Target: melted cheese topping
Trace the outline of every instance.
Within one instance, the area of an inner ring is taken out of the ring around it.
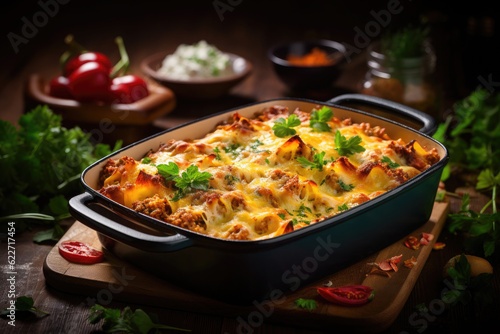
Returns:
[[[272,128],[278,118],[286,118],[293,113],[284,107],[276,106],[265,110],[254,119],[248,119],[237,114],[203,138],[188,141],[172,140],[164,144],[155,152],[148,153],[146,160],[137,161],[128,157],[109,161],[102,173],[102,193],[112,199],[135,210],[172,224],[214,237],[245,240],[256,240],[274,237],[315,223],[354,207],[398,186],[423,171],[440,159],[435,149],[427,151],[415,142],[405,143],[401,139],[391,140],[380,127],[371,127],[368,123],[352,124],[349,119],[342,121],[334,117],[327,122],[330,132],[315,132],[309,125],[310,113],[296,109],[294,113],[300,118],[302,124],[293,128],[297,134],[283,138],[276,136]],[[175,181],[169,180],[159,174],[157,165],[177,163],[181,175],[190,165],[196,165],[200,172],[210,172],[209,186],[204,189],[191,189],[179,199],[173,197],[180,193]],[[365,151],[342,157],[336,149],[335,134],[338,130],[347,139],[358,136]],[[317,160],[319,154],[323,154],[323,163]],[[312,163],[305,165],[304,159]]]

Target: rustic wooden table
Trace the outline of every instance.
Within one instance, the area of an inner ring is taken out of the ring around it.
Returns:
[[[139,62],[148,55],[162,50],[172,50],[181,43],[194,43],[203,38],[223,50],[241,55],[253,63],[253,72],[245,81],[233,89],[227,97],[211,101],[179,100],[175,109],[150,126],[141,128],[124,140],[132,142],[144,136],[198,117],[257,101],[287,96],[306,97],[321,101],[346,92],[356,92],[366,70],[363,47],[346,66],[341,76],[329,90],[321,92],[290,92],[276,76],[266,56],[267,47],[284,40],[326,38],[355,45],[356,29],[363,29],[371,22],[377,22],[372,12],[388,8],[388,2],[380,1],[362,5],[357,3],[327,4],[322,2],[303,4],[297,1],[278,1],[271,3],[250,3],[246,1],[220,1],[158,4],[146,1],[137,6],[134,2],[62,1],[9,4],[3,15],[8,26],[2,46],[2,70],[0,74],[0,118],[14,123],[25,110],[24,92],[25,82],[30,74],[38,73],[48,79],[58,73],[58,57],[64,50],[63,37],[70,33],[90,49],[94,49],[118,58],[113,38],[119,34],[124,38],[132,63],[132,71],[140,75]],[[37,307],[50,313],[50,316],[18,315],[15,327],[8,326],[6,320],[0,318],[0,333],[88,333],[98,330],[98,326],[88,324],[89,303],[95,296],[85,296],[60,292],[57,288],[46,285],[41,265],[54,244],[36,244],[31,240],[38,228],[15,236],[17,279],[15,283],[17,295],[32,295]],[[493,282],[496,300],[493,308],[479,315],[472,305],[458,305],[445,311],[432,313],[432,303],[438,299],[443,288],[442,268],[449,258],[463,252],[463,236],[450,234],[445,227],[439,239],[447,244],[443,250],[432,252],[414,288],[398,318],[385,332],[390,333],[457,333],[474,331],[495,324],[500,310],[500,266],[498,261],[494,264],[495,274]],[[442,102],[438,117],[448,112],[452,102],[468,93],[466,67],[463,62],[460,17],[454,18],[439,9],[408,2],[401,5],[403,9],[390,17],[388,24],[395,25],[428,13],[434,25],[438,59],[437,83]],[[137,304],[129,306],[157,314],[163,324],[192,329],[192,333],[237,333],[239,323],[233,318],[180,311]],[[336,333],[336,328],[327,328],[321,331],[264,322],[254,333]],[[1,238],[2,278],[0,285],[2,307],[10,288],[6,275],[7,246]],[[472,200],[473,209],[479,210],[486,201],[483,196]],[[451,198],[451,212],[457,212],[460,205],[459,199]],[[126,304],[112,300],[108,307],[123,308]],[[428,314],[415,309],[419,303],[429,307]],[[115,140],[112,133],[104,141]],[[29,22],[37,24],[29,28]]]

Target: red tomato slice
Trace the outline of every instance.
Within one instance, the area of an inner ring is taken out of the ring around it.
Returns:
[[[101,262],[104,258],[104,253],[97,250],[91,247],[85,243],[76,241],[69,240],[59,243],[59,252],[63,257],[69,261],[79,263],[83,263],[88,264]]]

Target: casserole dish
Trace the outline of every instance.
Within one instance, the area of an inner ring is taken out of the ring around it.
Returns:
[[[340,96],[326,102],[289,98],[259,102],[216,114],[163,132],[140,141],[94,163],[83,172],[81,180],[87,192],[70,199],[70,211],[75,218],[98,232],[101,243],[109,251],[132,264],[195,292],[231,303],[248,304],[272,298],[297,289],[341,269],[398,240],[426,222],[430,216],[441,173],[448,160],[447,148],[428,136],[436,129],[436,123],[430,116],[402,105],[378,98],[355,94]],[[108,159],[125,155],[138,159],[171,139],[200,138],[236,111],[244,117],[251,117],[265,108],[279,104],[293,109],[310,110],[320,105],[330,106],[337,118],[350,118],[357,123],[366,122],[386,128],[386,133],[393,139],[401,138],[406,142],[416,139],[424,148],[437,150],[441,159],[429,168],[401,185],[371,200],[330,218],[298,230],[273,238],[254,241],[219,239],[174,226],[132,210],[111,200],[100,193],[98,184],[101,171]],[[401,114],[423,124],[422,128],[418,131],[390,120],[342,106],[346,102],[373,106]]]

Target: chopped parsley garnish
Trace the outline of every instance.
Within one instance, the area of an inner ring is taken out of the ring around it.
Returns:
[[[266,159],[263,161],[267,162],[265,163],[268,164],[269,166],[270,162],[268,158],[264,158]]]
[[[284,220],[285,218],[285,214],[281,213],[277,215],[279,216],[279,217]]]
[[[305,223],[303,224],[309,225],[310,223],[310,221],[300,219],[299,221],[297,218],[294,218],[290,221],[292,221],[292,225],[295,226],[300,223]]]
[[[255,154],[256,153],[262,153],[267,152],[265,153],[270,153],[270,151],[268,150],[261,150],[257,148],[265,144],[258,139],[257,139],[249,146]]]
[[[296,216],[302,217],[306,217],[306,214],[303,212],[308,211],[310,213],[312,213],[312,210],[308,207],[301,203],[300,207],[296,210],[293,211],[296,212]]]
[[[231,154],[234,156],[232,157],[237,157],[239,154],[240,153],[236,151],[240,146],[240,145],[236,143],[225,147],[223,149],[227,154]]]
[[[295,114],[291,114],[285,121],[285,119],[281,117],[275,121],[273,122],[275,123],[272,129],[277,137],[283,138],[289,136],[295,135],[296,134],[296,130],[291,128],[301,125],[301,121],[300,120]]]
[[[398,163],[394,162],[389,158],[387,156],[383,156],[383,158],[381,160],[382,163],[387,163],[388,167],[391,169],[397,168],[401,166]]]
[[[345,183],[340,179],[339,178],[338,182],[341,188],[345,191],[351,191],[355,186],[351,184],[347,184]]]
[[[215,159],[218,160],[222,160],[221,156],[220,155],[221,152],[219,148],[218,147],[214,147],[216,148],[212,151],[214,151],[216,155]]]
[[[231,174],[226,174],[225,177],[225,179],[228,185],[232,185],[237,182],[240,182],[240,179],[236,177]]]
[[[152,162],[152,159],[150,157],[146,157],[142,159],[141,163],[144,164],[148,164]]]
[[[321,132],[330,132],[331,128],[329,124],[326,122],[330,121],[333,116],[333,112],[330,108],[323,106],[320,110],[315,110],[312,112],[309,126],[314,130],[312,131]]]
[[[264,145],[264,143],[263,143],[258,139],[257,138],[254,142],[254,143],[251,144],[250,147],[252,150],[257,150],[258,146]]]
[[[348,156],[357,153],[364,152],[365,148],[359,144],[363,141],[360,136],[353,136],[348,139],[344,136],[343,136],[339,130],[335,134],[335,143],[337,152],[342,156]]]
[[[347,210],[349,209],[347,205],[348,204],[343,203],[345,204],[343,204],[339,206],[338,205],[338,210],[341,211]]]
[[[313,157],[313,162],[310,161],[304,157],[299,157],[295,159],[305,168],[309,167],[312,169],[316,168],[320,171],[322,171],[324,165],[328,164],[329,162],[333,161],[333,157],[329,160],[324,160],[325,154],[326,154],[323,150],[323,152],[315,154]]]

